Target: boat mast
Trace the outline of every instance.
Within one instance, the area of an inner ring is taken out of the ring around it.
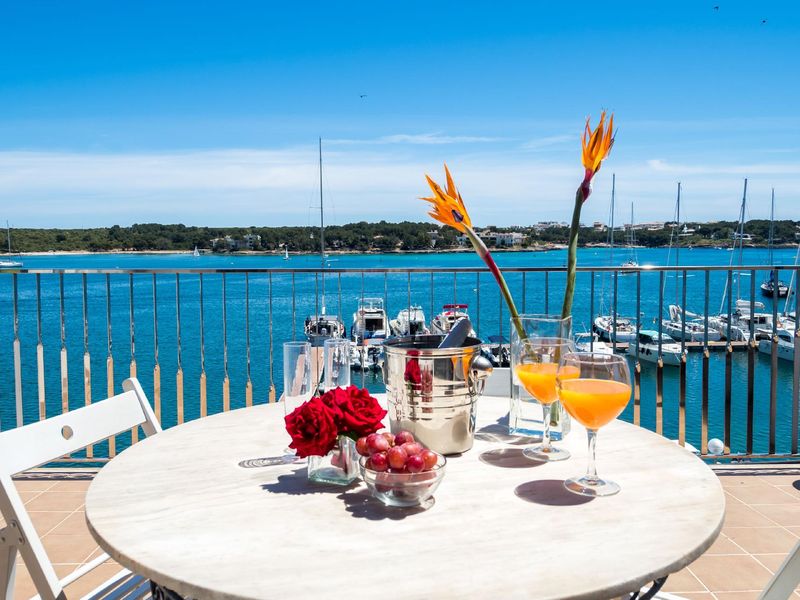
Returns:
[[[744,181],[742,204],[741,203],[739,226],[739,261],[740,267],[743,263],[743,247],[744,225],[746,209],[747,177]],[[741,271],[737,276],[737,300],[740,300],[740,287]]]
[[[610,224],[609,236],[610,244],[610,252],[611,264],[613,265],[614,236],[614,224],[615,202],[615,174],[612,174],[612,186]]]
[[[8,220],[7,222],[7,238],[8,254],[11,255],[11,251],[12,251],[11,247],[10,234],[10,228]]]
[[[773,265],[773,254],[774,232],[774,188],[772,188],[771,203],[770,224],[768,242],[768,261],[771,267]]]
[[[320,257],[322,270],[324,271],[325,267],[325,248],[324,225],[323,192],[322,152],[321,137],[319,137],[319,178],[320,186],[319,190],[320,196],[320,229],[321,251]],[[322,278],[321,315],[325,315],[326,311],[325,300],[325,277],[323,271]]]
[[[680,240],[681,230],[680,225],[681,221],[680,214],[681,188],[681,182],[679,181],[677,185],[676,216],[676,228],[677,232],[676,241],[676,267],[678,267],[680,263]],[[675,289],[676,299],[675,305],[680,305],[679,301],[678,280],[678,273],[676,269],[675,275],[676,283]],[[681,307],[685,310],[686,307]]]

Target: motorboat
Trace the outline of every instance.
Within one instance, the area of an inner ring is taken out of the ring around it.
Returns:
[[[613,343],[618,343],[633,342],[636,338],[636,333],[637,327],[632,323],[630,319],[611,315],[602,315],[595,318],[593,324],[593,330],[598,335],[600,340]]]
[[[581,352],[590,352],[604,354],[613,354],[613,347],[600,339],[598,333],[582,332],[574,335],[575,345],[576,351]]]
[[[323,346],[326,339],[333,338],[340,338],[345,337],[345,325],[339,317],[325,314],[316,314],[307,316],[304,323],[304,332],[307,339],[313,347],[319,347]]]
[[[773,273],[770,273],[770,278],[767,280],[761,283],[760,287],[762,295],[769,298],[775,297],[782,298],[786,298],[789,294],[789,286],[781,280],[775,281]]]
[[[638,334],[636,342],[630,344],[627,350],[627,354],[649,362],[658,363],[660,357],[663,361],[663,365],[680,366],[682,358],[681,344],[677,342],[667,334],[652,330],[640,330]],[[660,353],[659,350],[659,339],[660,341]]]
[[[457,322],[465,318],[469,318],[467,304],[445,304],[442,311],[432,319],[430,330],[432,334],[447,335],[455,324]],[[469,337],[477,337],[474,329],[469,332]]]
[[[511,358],[510,351],[510,345],[507,339],[500,335],[490,335],[488,338],[488,343],[482,345],[482,355],[492,363],[493,367],[509,367]]]
[[[756,339],[764,337],[764,331],[771,331],[773,327],[772,313],[764,312],[764,303],[757,301],[752,302],[753,311],[751,311],[751,300],[740,299],[736,301],[735,307],[732,311],[730,322],[726,313],[721,314],[716,317],[709,318],[709,326],[718,331],[722,339],[730,339],[730,341],[750,341],[750,330],[754,332]],[[727,337],[730,329],[730,338]]]
[[[410,306],[412,307],[401,309],[398,313],[396,318],[390,321],[390,328],[392,335],[398,336],[421,335],[428,334],[429,330],[427,327],[424,313],[421,307],[417,305]]]
[[[787,329],[779,329],[775,332],[777,339],[777,357],[785,360],[794,361],[794,334],[793,330]],[[773,344],[772,339],[761,339],[758,343],[758,351],[771,356]]]
[[[366,341],[359,343],[351,341],[350,352],[350,361],[351,369],[358,371],[368,371],[377,372],[382,370],[384,360],[382,346],[366,343]]]
[[[351,329],[351,339],[358,344],[365,342],[369,343],[380,343],[387,337],[389,330],[389,324],[384,307],[383,299],[378,297],[364,298],[360,301],[357,309],[353,314],[353,319]]]
[[[685,311],[679,305],[670,305],[669,308],[670,319],[666,319],[662,320],[662,330],[674,339],[695,342],[712,341],[719,341],[721,338],[721,333],[710,326],[706,329],[705,321],[703,317]]]

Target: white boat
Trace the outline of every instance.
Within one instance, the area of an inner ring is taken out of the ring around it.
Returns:
[[[784,328],[776,330],[777,342],[777,357],[781,359],[792,361],[794,360],[794,334],[793,330]],[[758,343],[758,350],[763,353],[771,356],[773,343],[771,339],[761,339]]]
[[[358,344],[369,344],[382,342],[387,336],[389,331],[389,325],[384,306],[383,298],[373,297],[371,298],[365,298],[359,302],[358,308],[353,314],[353,319],[351,329],[351,339]]]
[[[21,261],[8,259],[0,260],[0,268],[20,268],[24,265]],[[10,227],[7,220],[7,241],[8,255],[11,256],[12,249],[11,244],[11,240]]]
[[[428,334],[429,330],[427,327],[424,313],[421,307],[417,305],[413,305],[409,308],[401,309],[398,313],[396,318],[390,321],[390,328],[393,335],[398,336],[421,335]]]
[[[467,304],[445,304],[442,311],[432,319],[430,330],[432,334],[443,335],[447,335],[455,324],[457,322],[465,318],[469,318]],[[469,333],[469,337],[477,337],[473,328]]]
[[[729,339],[733,341],[750,341],[751,324],[756,338],[764,337],[762,331],[771,331],[773,326],[772,313],[763,312],[764,306],[762,302],[753,302],[754,313],[750,309],[750,301],[741,299],[736,301],[735,308],[731,313],[730,323],[727,314],[721,314],[717,317],[709,318],[709,326],[718,331],[722,339]],[[730,339],[727,335],[730,328]]]
[[[631,343],[627,350],[628,355],[636,357],[638,348],[638,359],[650,362],[657,363],[660,355],[664,365],[679,366],[681,362],[681,345],[666,334],[651,330],[641,330],[638,335],[636,343]],[[661,343],[661,350],[659,354],[659,336]]]
[[[613,354],[613,347],[601,340],[599,338],[598,334],[587,332],[574,334],[575,346],[577,352],[590,352],[604,354]]]
[[[618,316],[614,319],[613,315],[602,315],[595,318],[593,325],[593,330],[598,335],[600,340],[612,343],[618,343],[633,342],[636,338],[636,326],[632,323],[630,319]]]
[[[761,294],[766,297],[772,298],[776,296],[779,298],[786,298],[789,294],[789,286],[784,282],[779,280],[775,282],[774,271],[770,271],[769,278],[760,284]],[[768,254],[769,252],[768,262],[770,266],[774,266],[774,255],[773,251],[774,243],[774,212],[775,196],[773,187],[771,198],[771,209],[770,224],[768,242]]]
[[[351,341],[350,359],[351,369],[359,371],[380,371],[383,366],[383,362],[384,358],[381,346],[360,344]]]
[[[674,339],[696,342],[703,342],[706,337],[706,331],[705,322],[702,316],[683,311],[682,307],[675,305],[669,305],[669,309],[670,319],[666,319],[662,320],[662,328],[664,332]],[[709,326],[707,336],[708,341],[719,341],[721,338],[719,331]]]
[[[304,325],[304,330],[307,340],[314,346],[322,346],[327,338],[341,338],[346,336],[346,329],[344,323],[339,316],[333,316],[326,314],[325,292],[325,276],[322,272],[321,306],[319,313],[307,316]],[[320,186],[319,190],[320,200],[320,245],[321,267],[323,271],[326,267],[323,194],[322,184],[323,180],[322,173],[322,146],[319,138],[319,178]],[[284,257],[289,257],[287,249]]]
[[[192,253],[193,257],[199,257],[200,255],[200,253],[197,247],[196,245]]]
[[[284,246],[284,255],[283,260],[288,260],[290,259],[288,251],[288,247]]]

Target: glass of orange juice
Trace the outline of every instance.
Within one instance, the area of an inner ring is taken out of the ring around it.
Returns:
[[[550,433],[551,419],[551,405],[558,399],[556,387],[556,376],[558,371],[562,379],[566,379],[572,371],[576,378],[579,374],[577,368],[562,368],[559,372],[559,364],[561,357],[575,350],[571,339],[558,337],[532,337],[521,341],[517,360],[514,368],[516,377],[527,392],[542,405],[544,427],[541,445],[526,448],[522,453],[529,458],[542,461],[560,461],[570,457],[570,453],[565,449],[554,447],[551,443]]]
[[[599,428],[607,424],[620,415],[630,400],[631,394],[630,371],[625,357],[600,353],[570,353],[562,356],[556,378],[556,384],[559,398],[568,413],[587,428],[589,456],[587,472],[584,476],[567,479],[564,484],[568,490],[577,494],[594,497],[614,495],[620,491],[620,487],[617,483],[599,478],[595,467],[595,455],[596,439]]]

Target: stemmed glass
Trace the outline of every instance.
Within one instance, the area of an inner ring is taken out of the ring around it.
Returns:
[[[577,369],[569,366],[558,369],[561,357],[574,351],[574,345],[570,339],[561,337],[532,337],[520,342],[519,356],[515,368],[517,378],[528,393],[542,405],[544,428],[541,445],[526,448],[522,453],[529,458],[542,461],[560,461],[570,457],[570,453],[565,449],[552,446],[550,437],[551,417],[551,406],[558,399],[556,387],[557,371],[562,380],[566,379],[571,375],[578,377]]]
[[[587,471],[584,476],[567,479],[564,484],[569,491],[586,496],[608,496],[620,492],[620,486],[615,482],[599,478],[595,466],[595,453],[597,430],[620,415],[630,400],[631,394],[630,372],[626,358],[621,356],[587,352],[585,353],[569,353],[562,357],[556,378],[556,382],[559,398],[570,415],[587,428],[589,454]]]

